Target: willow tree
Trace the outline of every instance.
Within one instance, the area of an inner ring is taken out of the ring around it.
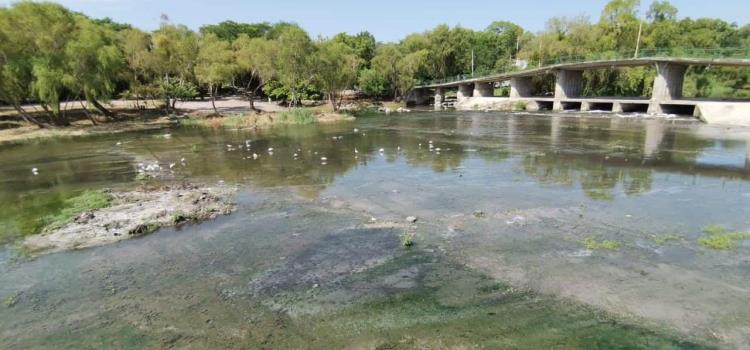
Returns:
[[[241,33],[239,37],[233,44],[236,56],[237,71],[248,76],[244,89],[246,95],[251,109],[255,111],[254,100],[258,91],[277,74],[276,63],[279,48],[277,42],[263,38],[251,38],[247,35]]]
[[[167,110],[174,110],[177,100],[192,98],[198,94],[194,84],[195,74],[196,57],[199,50],[199,40],[195,33],[185,26],[179,25],[163,24],[152,36],[152,46],[150,64],[156,78],[154,82],[161,96],[166,102]]]
[[[279,48],[275,63],[278,76],[278,81],[282,85],[289,91],[290,105],[295,106],[299,102],[301,93],[305,87],[309,85],[312,81],[313,76],[311,66],[314,50],[314,46],[307,33],[302,29],[296,26],[288,26],[283,29],[277,40]]]
[[[129,90],[126,94],[135,97],[136,101],[136,108],[139,108],[139,99],[149,91],[147,82],[153,79],[150,60],[152,56],[150,52],[151,40],[150,35],[138,29],[131,28],[122,31],[118,33],[118,45],[125,61],[125,67],[122,73],[129,86]]]
[[[113,118],[114,114],[101,104],[100,101],[107,101],[115,91],[117,78],[124,66],[124,60],[120,51],[116,45],[114,33],[103,26],[95,24],[86,18],[78,17],[78,33],[67,45],[65,50],[66,58],[66,71],[69,76],[67,87],[79,97],[83,98],[106,116]]]
[[[326,94],[328,100],[333,110],[337,111],[340,106],[342,98],[342,91],[352,87],[356,80],[359,69],[363,61],[352,48],[338,41],[323,41],[317,44],[317,51],[314,58],[315,76],[315,80]]]
[[[76,33],[75,20],[71,12],[59,5],[50,3],[19,2],[12,5],[1,13],[0,30],[3,34],[3,92],[0,93],[5,101],[13,105],[25,119],[31,120],[30,115],[22,111],[21,104],[28,99],[36,100],[48,115],[51,122],[57,125],[70,125],[65,115],[61,113],[60,102],[65,92],[66,81],[69,77],[65,68],[66,59],[65,46]]]
[[[215,103],[216,95],[219,87],[223,84],[230,84],[236,71],[234,53],[229,42],[221,40],[213,33],[209,33],[201,38],[199,48],[195,69],[196,77],[198,81],[206,86],[210,94],[213,109],[216,114],[218,113]]]

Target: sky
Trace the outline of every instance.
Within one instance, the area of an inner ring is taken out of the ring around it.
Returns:
[[[459,25],[473,29],[483,29],[493,21],[506,20],[516,23],[531,31],[543,30],[546,21],[549,17],[586,15],[593,21],[598,20],[601,11],[608,0],[573,0],[563,1],[541,0],[433,0],[429,1],[389,0],[348,1],[342,0],[250,0],[243,1],[217,0],[206,1],[184,0],[53,0],[73,10],[81,12],[95,18],[109,17],[116,21],[129,23],[148,31],[159,27],[161,13],[167,14],[172,23],[184,24],[195,30],[206,24],[218,23],[224,20],[233,20],[237,22],[269,22],[286,21],[298,23],[313,36],[331,36],[341,32],[355,33],[366,30],[373,34],[378,41],[398,41],[409,33],[427,31],[439,24]],[[678,8],[680,17],[714,17],[744,25],[750,22],[750,0],[670,0]],[[651,0],[641,0],[641,13],[645,15]],[[0,0],[0,5],[7,6],[15,0]]]

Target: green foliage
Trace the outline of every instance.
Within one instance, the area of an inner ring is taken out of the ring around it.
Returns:
[[[708,237],[703,237],[698,240],[699,244],[707,248],[718,250],[727,250],[735,248],[739,241],[750,239],[750,234],[746,232],[736,231],[730,232],[725,227],[718,225],[711,225],[703,228],[703,231],[709,235]]]
[[[363,69],[360,73],[358,84],[362,92],[367,96],[377,98],[385,97],[389,90],[387,78],[378,71],[374,69]]]
[[[405,248],[410,248],[415,244],[414,239],[414,233],[405,231],[400,235],[400,239],[401,245]]]
[[[338,110],[341,100],[341,92],[347,88],[351,88],[356,80],[360,65],[362,64],[362,60],[355,54],[354,50],[342,43],[335,41],[323,41],[317,44],[317,53],[314,57],[313,67],[315,74],[315,81],[326,94],[331,105],[334,111]]]
[[[682,236],[675,234],[660,234],[652,236],[653,241],[658,245],[663,245],[667,244],[671,242],[682,240],[683,238]]]
[[[204,35],[212,34],[221,40],[231,42],[236,40],[241,36],[245,36],[249,38],[261,38],[267,36],[273,26],[266,22],[249,24],[250,23],[239,23],[229,20],[213,25],[205,25],[200,28],[200,33]]]
[[[286,111],[281,114],[281,119],[285,121],[300,125],[306,125],[315,123],[317,120],[313,112],[308,109],[302,108],[293,108],[287,111]]]
[[[41,220],[45,229],[55,229],[63,226],[76,216],[84,212],[107,207],[110,205],[111,199],[110,195],[101,191],[91,191],[87,190],[80,194],[65,200],[63,206],[58,213],[44,217]]]
[[[614,251],[619,250],[621,245],[619,242],[611,240],[604,240],[600,241],[590,237],[581,241],[584,247],[591,250],[607,250]]]

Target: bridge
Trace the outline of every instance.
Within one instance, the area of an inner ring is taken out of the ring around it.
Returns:
[[[693,115],[707,122],[750,125],[750,100],[718,100],[683,98],[683,82],[688,66],[711,66],[750,67],[750,49],[717,49],[719,50],[646,51],[639,57],[584,57],[562,58],[535,68],[476,76],[463,76],[424,83],[414,88],[406,101],[415,104],[426,104],[433,100],[436,107],[443,106],[448,89],[456,89],[456,109],[481,109],[514,110],[521,106],[530,111],[543,110],[561,111],[566,110],[598,110],[616,112],[642,112],[652,114],[669,114]],[[583,72],[589,70],[633,67],[654,66],[656,73],[650,98],[616,97],[596,97],[582,96]],[[533,96],[532,77],[551,74],[555,77],[554,96]],[[508,97],[494,97],[495,85],[506,83],[511,89]]]

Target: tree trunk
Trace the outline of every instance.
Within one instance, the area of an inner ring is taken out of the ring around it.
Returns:
[[[79,101],[83,110],[85,114],[88,118],[93,124],[93,125],[97,125],[97,123],[93,116],[90,114],[87,108],[84,104],[82,100]]]
[[[28,114],[20,105],[16,104],[14,104],[14,108],[24,120],[33,124],[39,127],[40,128],[44,128],[47,126],[46,125],[40,122],[35,118]]]
[[[214,87],[213,85],[209,85],[210,94],[212,106],[214,111],[214,114],[218,115],[218,111],[215,104],[215,96],[218,89],[218,87]]]
[[[100,111],[108,118],[114,119],[115,115],[115,114],[102,105],[95,99],[91,98],[91,102],[94,107]]]

